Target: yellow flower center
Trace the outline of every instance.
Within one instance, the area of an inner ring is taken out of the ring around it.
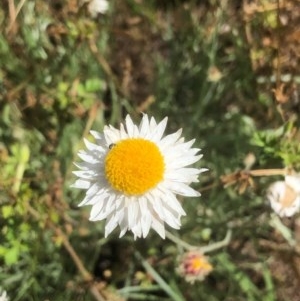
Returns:
[[[157,145],[151,141],[139,138],[132,138],[130,139],[122,140],[115,145],[112,145],[105,159],[105,174],[108,181],[114,189],[128,195],[141,195],[157,185],[163,178],[165,165],[164,164],[164,159]]]
[[[205,260],[202,258],[196,257],[191,260],[191,263],[190,263],[193,270],[196,271],[202,270],[209,271],[212,269],[212,266]]]

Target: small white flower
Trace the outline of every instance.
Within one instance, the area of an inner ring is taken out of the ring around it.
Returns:
[[[1,295],[0,293],[0,301],[9,301],[9,299],[7,295],[6,291],[2,291],[2,294],[0,290]]]
[[[176,196],[177,194],[188,197],[198,197],[200,193],[188,186],[193,182],[198,182],[198,175],[207,169],[190,168],[186,167],[196,162],[203,156],[198,154],[199,149],[191,147],[195,140],[185,142],[181,136],[182,130],[169,135],[163,136],[167,123],[167,117],[157,124],[153,116],[150,120],[145,113],[139,126],[135,125],[128,114],[125,121],[126,129],[122,123],[119,130],[111,126],[105,126],[103,134],[95,131],[90,132],[95,139],[96,144],[85,140],[87,150],[79,151],[78,156],[84,161],[75,165],[81,170],[73,172],[79,179],[74,183],[73,187],[87,190],[85,197],[79,206],[92,205],[90,216],[90,221],[106,220],[105,231],[106,238],[118,225],[121,230],[120,237],[124,235],[128,230],[133,232],[134,237],[146,237],[152,227],[163,239],[165,235],[165,223],[178,230],[181,226],[180,217],[186,214]]]
[[[88,10],[92,18],[96,18],[98,15],[99,14],[105,14],[108,10],[109,6],[107,0],[90,0],[88,4]]]
[[[300,176],[294,176],[288,175],[285,177],[285,181],[278,181],[274,183],[268,188],[267,197],[270,202],[272,209],[281,217],[285,216],[290,217],[299,211],[300,207]]]

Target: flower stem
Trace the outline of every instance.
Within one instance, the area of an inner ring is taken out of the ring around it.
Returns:
[[[203,254],[206,253],[216,250],[228,245],[231,239],[232,231],[233,230],[229,229],[228,230],[225,237],[222,241],[216,242],[212,244],[205,246],[201,247],[192,245],[187,243],[179,238],[168,231],[166,231],[166,237],[175,243],[181,246],[187,250],[190,251],[194,250],[198,250],[202,252]]]

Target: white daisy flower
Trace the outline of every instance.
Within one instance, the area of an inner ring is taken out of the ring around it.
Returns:
[[[267,197],[273,210],[281,217],[285,216],[290,217],[299,211],[300,207],[300,176],[294,176],[288,175],[285,177],[285,181],[278,181],[272,184],[269,188],[267,193]]]
[[[86,0],[87,3],[88,1],[88,10],[92,18],[96,18],[98,15],[99,14],[104,14],[108,11],[109,5],[107,0]]]
[[[196,139],[187,142],[181,137],[182,129],[172,134],[163,137],[167,122],[167,117],[157,124],[153,116],[150,120],[145,113],[139,126],[135,125],[128,114],[125,121],[126,129],[122,123],[119,130],[111,126],[105,126],[103,134],[95,131],[90,131],[95,140],[95,144],[85,140],[87,150],[80,150],[78,156],[84,161],[75,165],[81,170],[73,172],[79,179],[74,183],[73,187],[87,190],[85,197],[79,206],[92,205],[90,216],[90,221],[106,220],[105,233],[106,238],[118,225],[121,229],[120,238],[129,230],[133,232],[134,238],[147,236],[151,227],[164,239],[165,237],[165,223],[178,230],[181,226],[180,217],[186,214],[176,196],[177,194],[188,197],[197,197],[201,194],[188,185],[193,182],[198,182],[198,175],[206,170],[187,167],[200,159],[203,155],[198,155],[200,149],[191,147]]]
[[[9,301],[9,299],[7,295],[6,291],[1,291],[3,292],[0,291],[1,292],[0,297],[0,301]]]

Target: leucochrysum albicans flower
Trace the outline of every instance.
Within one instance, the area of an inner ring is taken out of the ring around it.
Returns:
[[[180,276],[185,278],[186,281],[192,284],[196,281],[203,281],[208,274],[210,274],[213,269],[212,265],[209,262],[207,257],[199,250],[193,250],[185,253],[181,256],[179,258],[179,264],[177,268],[177,271]]]
[[[300,176],[286,175],[285,177],[285,181],[277,181],[271,184],[269,188],[268,187],[267,197],[273,210],[281,217],[291,217],[300,210]]]
[[[174,133],[163,137],[167,122],[167,117],[157,124],[154,118],[149,119],[145,113],[139,126],[135,125],[128,114],[125,121],[126,128],[122,123],[119,129],[106,125],[102,133],[90,131],[95,140],[95,144],[85,139],[86,149],[79,151],[78,155],[84,162],[74,164],[81,170],[73,172],[78,178],[73,187],[87,190],[85,196],[79,206],[92,205],[90,216],[90,221],[106,220],[105,229],[105,236],[109,235],[118,225],[121,229],[120,237],[124,235],[128,230],[133,232],[134,237],[146,237],[152,227],[163,239],[165,235],[165,223],[178,230],[181,225],[180,217],[186,214],[176,196],[181,195],[187,197],[197,197],[201,194],[189,186],[192,182],[198,182],[198,175],[207,169],[192,168],[188,166],[198,161],[203,156],[198,154],[200,149],[191,147],[195,140],[185,142],[181,134],[181,129]]]

